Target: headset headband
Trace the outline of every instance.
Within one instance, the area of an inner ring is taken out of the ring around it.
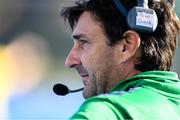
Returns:
[[[116,6],[123,16],[126,17],[128,13],[128,12],[125,7],[124,7],[120,1],[121,0],[113,0]]]

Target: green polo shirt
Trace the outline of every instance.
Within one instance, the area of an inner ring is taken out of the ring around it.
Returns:
[[[148,72],[144,72],[126,80],[121,81],[114,87],[110,93],[100,95],[87,99],[82,105],[79,109],[71,118],[72,119],[108,120],[125,120],[129,119],[138,120],[180,120],[180,81],[177,74],[173,72],[163,71],[150,71]]]

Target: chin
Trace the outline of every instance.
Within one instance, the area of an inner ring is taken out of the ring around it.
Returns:
[[[90,98],[96,95],[91,94],[93,93],[87,92],[84,88],[83,93],[83,98],[86,99]]]

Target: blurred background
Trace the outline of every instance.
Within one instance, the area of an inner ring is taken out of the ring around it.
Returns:
[[[82,87],[82,84],[80,78],[75,71],[64,67],[64,62],[73,44],[71,37],[71,31],[67,23],[65,25],[63,18],[59,17],[59,14],[62,7],[72,4],[72,0],[0,0],[0,120],[22,120],[29,119],[27,120],[54,119],[67,119],[77,110],[84,100],[81,92],[70,94],[64,97],[55,95],[52,90],[53,85],[57,83],[63,83],[69,86],[69,88],[74,89]],[[172,71],[176,71],[180,75],[180,55],[180,47],[178,47],[172,69]],[[176,1],[175,9],[179,17],[180,15],[180,1]]]

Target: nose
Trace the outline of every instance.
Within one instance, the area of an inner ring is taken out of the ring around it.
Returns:
[[[66,67],[73,68],[80,65],[81,63],[80,57],[80,53],[77,48],[73,47],[70,52],[67,58],[66,57],[65,65]]]

